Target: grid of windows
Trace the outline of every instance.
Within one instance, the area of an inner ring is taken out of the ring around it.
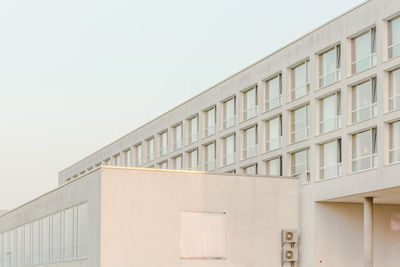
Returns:
[[[267,165],[261,170],[267,174],[279,173],[286,174],[310,173],[308,164],[295,156],[299,153],[307,153],[315,147],[318,151],[319,165],[316,169],[320,180],[342,175],[342,155],[341,140],[338,135],[336,141],[331,141],[333,132],[328,135],[329,140],[324,140],[325,136],[318,136],[320,140],[318,144],[311,145],[307,138],[341,129],[345,120],[347,125],[375,118],[386,113],[378,114],[378,99],[382,98],[384,104],[382,110],[386,112],[400,109],[400,70],[391,68],[386,75],[371,69],[370,80],[361,79],[357,82],[358,73],[371,68],[377,64],[377,42],[381,41],[375,27],[348,38],[349,42],[349,59],[346,63],[351,66],[346,75],[342,74],[344,57],[342,51],[347,51],[346,43],[335,44],[325,49],[315,57],[305,55],[305,60],[285,70],[277,70],[275,75],[267,79],[256,82],[254,86],[244,89],[238,88],[238,92],[223,100],[216,99],[206,105],[210,108],[192,111],[194,115],[165,129],[171,133],[171,152],[165,145],[168,141],[168,136],[161,133],[159,138],[139,140],[143,145],[134,146],[124,151],[132,150],[135,166],[143,166],[154,165],[154,147],[158,148],[160,156],[169,156],[159,164],[166,162],[170,168],[180,169],[184,167],[191,170],[198,170],[200,165],[202,169],[210,171],[233,164],[239,165],[231,167],[245,172],[246,168],[262,161]],[[355,127],[357,133],[349,133],[349,164],[344,163],[349,173],[376,167],[377,163],[376,146],[376,129],[360,129],[359,124],[350,127]],[[379,46],[389,50],[386,56],[390,59],[400,55],[400,16],[387,21],[387,45]],[[400,134],[392,116],[387,124],[389,128],[388,141],[389,145],[384,155],[389,155],[386,164],[399,162],[397,141]],[[125,164],[130,161],[126,153],[116,151],[103,161],[106,165]],[[199,139],[199,131],[203,138],[221,132],[213,144],[214,148],[222,147],[218,159],[223,159],[213,168],[213,162],[217,159],[216,152],[210,153],[209,140]],[[264,112],[256,123],[264,127],[254,126],[255,120],[247,121],[258,116],[258,101],[262,102]],[[296,143],[296,152],[289,152],[281,150],[286,139],[289,145]],[[312,88],[314,92],[323,87],[326,91],[316,98],[304,97],[308,95]],[[315,132],[310,124],[313,113],[318,114]],[[291,161],[291,171],[282,170],[283,161]],[[87,166],[69,179],[82,175],[93,168]],[[240,121],[235,121],[237,106],[241,112]],[[258,148],[258,135],[260,137],[262,152]],[[236,157],[235,153],[238,147],[242,155]],[[351,86],[346,83],[351,74]],[[301,141],[305,141],[303,147],[298,150]],[[343,106],[347,107],[346,113],[342,115]],[[384,88],[377,87],[377,79],[382,79],[378,84]],[[144,151],[146,158],[146,164],[142,159]],[[282,98],[289,100],[286,104],[282,102]],[[258,94],[259,84],[263,90]],[[179,151],[184,146],[185,150]]]
[[[0,266],[4,267],[25,266],[29,266],[41,264],[46,264],[77,259],[86,259],[88,256],[88,204],[84,203],[66,209],[2,233],[0,233]]]

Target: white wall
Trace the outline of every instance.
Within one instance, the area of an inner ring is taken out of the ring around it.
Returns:
[[[280,266],[281,244],[281,229],[298,229],[299,212],[298,207],[298,180],[289,178],[272,178],[251,176],[225,175],[168,171],[119,169],[104,168],[102,173],[101,226],[101,267],[126,266],[156,267],[163,266],[182,266],[186,267],[209,266],[221,267],[232,266]],[[226,212],[226,260],[189,260],[180,258],[180,215],[181,211],[207,211]]]

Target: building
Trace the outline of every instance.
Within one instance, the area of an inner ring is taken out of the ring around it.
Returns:
[[[269,177],[274,175],[299,177],[298,225],[300,237],[298,267],[328,266],[333,267],[376,266],[397,267],[400,260],[400,188],[400,92],[400,0],[369,0],[232,76],[159,117],[60,172],[59,183],[62,188],[90,175],[102,165],[202,171],[224,173],[234,172],[248,175],[261,174]],[[202,262],[198,266],[213,266],[214,261]],[[229,262],[228,266],[249,266],[244,262],[236,264]],[[12,211],[0,218],[9,218],[16,213]],[[282,246],[276,239],[273,246]],[[253,266],[265,266],[255,261]],[[271,202],[279,204],[279,197]],[[278,192],[285,191],[283,185]],[[15,215],[16,220],[24,216]],[[279,220],[274,214],[270,217]]]
[[[140,169],[117,167],[101,167],[87,173],[81,177],[63,185],[0,217],[0,267],[29,266],[48,266],[89,267],[140,266],[147,267],[170,266],[213,266],[217,267],[234,266],[281,266],[281,229],[299,229],[299,201],[298,180],[292,177],[268,177],[161,170]],[[290,266],[289,262],[283,266]]]
[[[100,165],[227,172],[288,176],[306,173],[310,182],[320,181],[335,177],[346,177],[364,170],[384,167],[400,160],[397,140],[400,116],[400,78],[399,61],[400,20],[397,16],[400,10],[399,1],[373,1],[366,2],[322,26],[189,100],[60,172],[59,183],[73,179]]]

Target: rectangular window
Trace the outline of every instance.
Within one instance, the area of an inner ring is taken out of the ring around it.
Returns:
[[[342,155],[341,148],[342,150],[341,139],[333,141],[320,145],[320,179],[336,177],[341,175],[342,163],[341,155]]]
[[[159,168],[162,169],[168,169],[168,161],[164,161],[160,163],[159,164]]]
[[[22,266],[23,262],[23,227],[21,226],[16,229],[16,266]]]
[[[196,116],[190,119],[189,120],[189,131],[188,144],[191,144],[197,141],[198,139],[198,117],[196,114]]]
[[[50,220],[48,216],[42,219],[41,232],[41,253],[42,253],[41,257],[42,263],[49,263],[50,261]]]
[[[214,142],[205,146],[206,159],[205,162],[205,170],[208,171],[212,171],[216,169],[216,143]]]
[[[154,160],[155,156],[154,150],[155,152],[154,141],[154,137],[153,137],[147,140],[147,162],[149,162],[153,160]]]
[[[353,135],[352,140],[353,144],[352,145],[353,154],[352,161],[352,171],[355,172],[368,169],[375,168],[377,167],[377,132],[376,127]]]
[[[116,154],[118,155],[114,155],[113,158],[114,162],[114,166],[121,166],[121,159],[120,154]]]
[[[182,170],[182,156],[180,156],[182,155],[178,156],[173,159],[174,165],[174,169],[177,170]]]
[[[266,162],[266,175],[278,176],[282,176],[282,158],[281,156],[267,161]]]
[[[252,175],[256,175],[258,174],[257,165],[258,164],[254,164],[252,165],[251,165],[247,167],[243,168],[243,173],[245,174]]]
[[[282,147],[282,122],[281,115],[279,115],[267,121],[266,122],[266,135],[265,152],[268,152]]]
[[[174,142],[173,147],[174,151],[181,148],[182,146],[182,134],[183,136],[182,128],[182,124],[178,124],[180,125],[175,126],[173,130],[174,138]]]
[[[291,100],[294,100],[299,98],[308,94],[310,90],[310,65],[309,60],[307,60],[302,63],[291,69]]]
[[[226,230],[225,213],[219,212],[181,212],[181,233],[180,238],[181,258],[191,258],[199,260],[202,259],[220,259],[225,258],[226,254],[225,252],[226,244]]]
[[[255,157],[257,154],[257,143],[258,145],[257,138],[257,126],[253,126],[243,131],[244,135],[244,140],[243,159],[247,159],[253,157]]]
[[[341,47],[342,46],[338,45],[337,46],[333,48],[328,51],[323,53],[319,56],[320,64],[320,72],[319,85],[320,87],[324,87],[334,83],[335,82],[341,80]]]
[[[40,262],[40,222],[41,221],[37,220],[32,223],[33,232],[32,239],[32,260],[33,264],[39,264]]]
[[[223,141],[224,150],[223,153],[223,165],[226,166],[234,163],[235,161],[235,135],[233,134],[229,136],[224,138]]]
[[[395,57],[400,56],[400,17],[398,17],[389,21],[388,22],[388,58],[390,59]]]
[[[389,95],[389,111],[397,110],[400,109],[400,68],[389,73],[389,92],[388,97]]]
[[[223,128],[225,129],[229,128],[235,125],[235,116],[236,112],[235,103],[235,97],[232,97],[232,98],[228,100],[223,103],[223,117],[224,115]]]
[[[61,260],[61,213],[57,213],[52,216],[52,258],[53,262],[56,262]]]
[[[205,112],[205,123],[204,136],[206,137],[215,134],[216,130],[216,108],[214,107]]]
[[[140,144],[135,147],[135,166],[137,167],[141,165],[142,165],[142,160],[143,162],[142,157],[143,153],[142,148],[142,144]]]
[[[377,61],[376,56],[376,28],[373,28],[368,31],[352,39],[351,43],[352,49],[352,73],[358,73],[365,70],[370,68],[376,66]]]
[[[162,133],[161,133],[159,137],[160,142],[159,146],[160,144],[159,150],[160,148],[160,156],[164,156],[165,155],[168,153],[168,132],[166,131]]]
[[[352,101],[352,121],[353,123],[361,121],[372,118],[377,116],[377,85],[376,78],[372,78],[366,82],[360,84],[354,87],[353,86]]]
[[[265,94],[266,98],[265,107],[265,111],[268,111],[273,109],[281,105],[282,103],[282,88],[281,73],[273,78],[266,81],[266,90]]]
[[[248,90],[243,93],[243,98],[244,102],[243,109],[243,120],[247,120],[256,116],[257,116],[258,111],[257,108],[257,88],[256,86]]]
[[[70,208],[65,210],[64,221],[64,249],[63,247],[64,255],[64,260],[69,260],[73,259],[74,256],[73,251],[74,253],[73,246],[73,230],[74,232],[73,223],[73,208]]]
[[[391,163],[400,162],[400,121],[399,121],[389,124],[389,162]]]
[[[78,210],[77,235],[77,255],[79,259],[83,258],[87,258],[88,252],[88,204],[86,203],[78,206]]]
[[[24,226],[24,264],[27,265],[31,265],[31,224],[29,223],[25,225]],[[0,265],[1,267],[1,263]]]
[[[193,171],[197,171],[198,169],[198,149],[196,149],[189,152],[188,153],[188,169]]]
[[[296,175],[305,174],[308,183],[310,180],[310,149],[307,148],[291,154],[292,175]]]
[[[131,166],[131,150],[129,149],[127,150],[125,150],[124,153],[124,166],[129,167]]]
[[[307,103],[306,105],[291,111],[291,143],[295,143],[306,139],[311,136],[310,135],[309,120],[310,122],[309,106]]]
[[[322,134],[327,132],[332,131],[341,127],[341,95],[339,91],[333,94],[323,98],[320,101],[320,120],[319,124],[320,128],[320,133]]]

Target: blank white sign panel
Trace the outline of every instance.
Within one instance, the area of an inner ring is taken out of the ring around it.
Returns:
[[[219,212],[181,212],[181,236],[180,240],[181,252],[181,258],[211,259],[214,258],[216,259],[225,258],[225,241],[226,237],[225,220],[225,213]]]

